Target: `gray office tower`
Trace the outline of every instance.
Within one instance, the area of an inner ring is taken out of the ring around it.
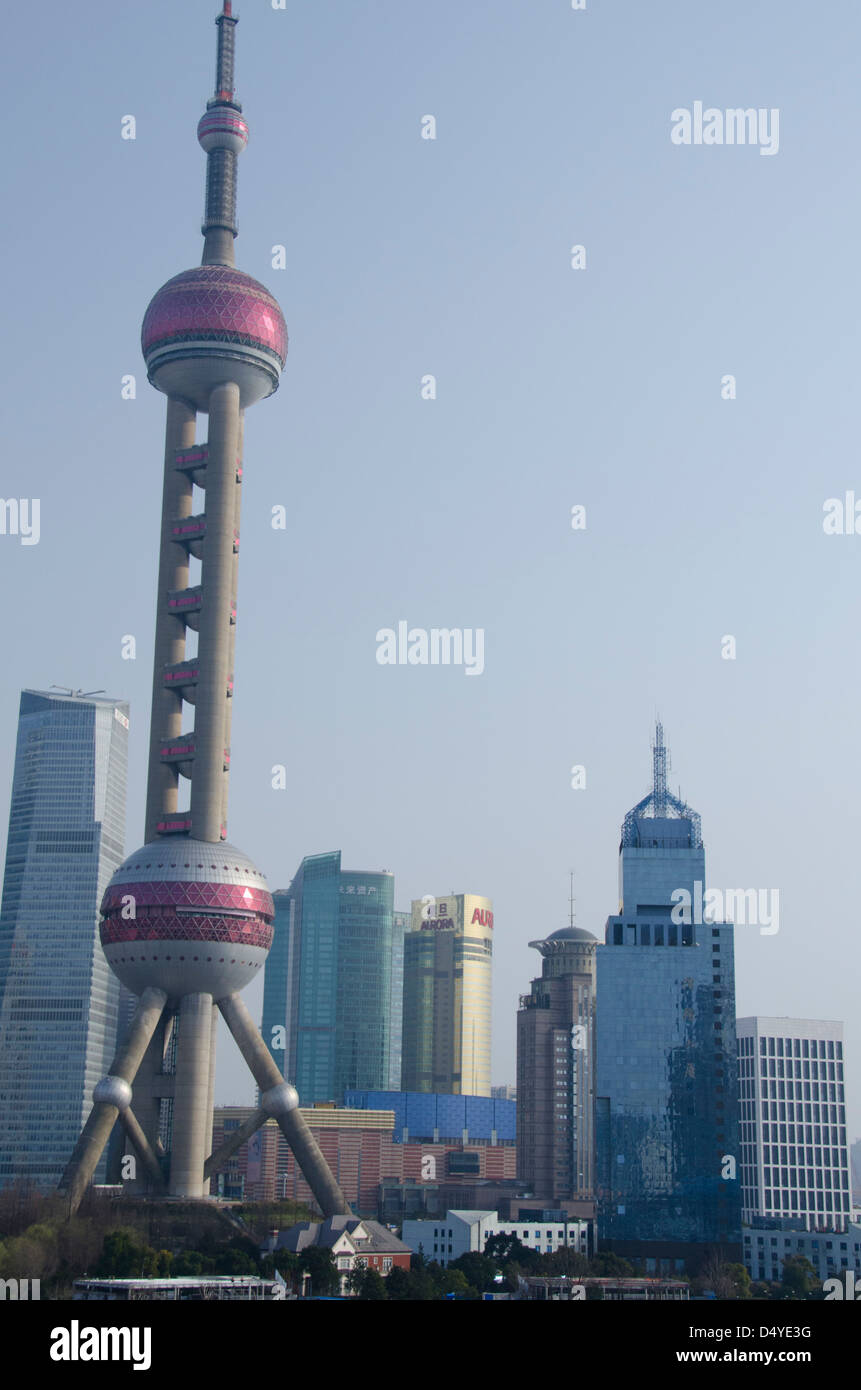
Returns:
[[[653,790],[625,816],[620,847],[620,908],[606,923],[605,943],[596,949],[596,1185],[600,1246],[641,1262],[646,1271],[672,1272],[699,1263],[708,1251],[738,1261],[741,1253],[741,1201],[732,924],[707,920],[702,908],[705,885],[705,859],[699,815],[667,789],[668,756],[660,723],[653,744]]]
[[[574,924],[573,915],[569,926],[529,943],[543,958],[541,976],[533,980],[530,993],[521,997],[517,1020],[517,1171],[538,1198],[588,1201],[593,1198],[594,1170],[594,1038],[596,937]]]
[[[276,1118],[325,1216],[350,1210],[298,1108],[298,1095],[274,1063],[239,994],[263,967],[272,939],[273,902],[263,876],[246,854],[226,842],[227,806],[245,409],[277,389],[286,354],[286,328],[279,305],[263,286],[234,267],[237,162],[249,136],[233,84],[235,16],[226,0],[217,23],[216,88],[196,131],[208,158],[202,265],[171,278],[151,300],[143,321],[142,348],[150,382],[168,397],[145,843],[115,872],[102,901],[101,940],[109,965],[139,1001],[126,1038],[93,1094],[93,1108],[61,1182],[73,1210],[87,1187],[118,1114],[137,1161],[137,1191],[200,1199],[209,1193],[209,1176],[271,1116]],[[217,1010],[223,1016],[257,1084],[261,1103],[246,1123],[211,1155]],[[208,437],[196,441],[197,413],[208,416]],[[190,782],[190,805],[180,806],[180,781]],[[195,488],[205,492],[205,511],[194,511]],[[186,647],[190,628],[197,633],[196,649]],[[192,559],[201,561],[199,576],[190,572]],[[193,706],[194,728],[184,726]]]
[[[89,1110],[92,1089],[107,1070],[116,1043],[119,984],[108,966],[98,940],[99,902],[124,853],[129,705],[110,698],[25,690],[21,697],[0,923],[0,1187],[18,1183],[43,1188],[55,1187]],[[104,1179],[103,1162],[96,1175]]]

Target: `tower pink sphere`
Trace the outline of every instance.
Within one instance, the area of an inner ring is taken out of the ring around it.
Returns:
[[[276,391],[287,356],[287,329],[280,307],[269,291],[252,277],[228,265],[216,264],[199,266],[174,276],[155,294],[146,311],[142,325],[141,344],[150,382],[167,394],[187,399],[199,410],[206,411],[211,390],[226,379],[237,380],[243,408]]]

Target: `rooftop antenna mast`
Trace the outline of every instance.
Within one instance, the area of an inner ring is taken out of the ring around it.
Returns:
[[[658,817],[665,817],[667,813],[667,774],[669,763],[668,751],[664,743],[663,723],[659,719],[656,724],[655,740],[653,744],[653,780],[654,814]]]
[[[569,902],[569,926],[574,929],[575,921],[574,879],[574,871],[570,869],[569,874],[570,885]]]
[[[102,689],[85,692],[80,689],[75,690],[73,688],[52,684],[50,688],[59,690],[75,698],[86,698],[96,694],[107,693]]]

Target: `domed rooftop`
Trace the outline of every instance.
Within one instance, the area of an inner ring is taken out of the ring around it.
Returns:
[[[597,941],[597,937],[584,929],[570,926],[558,930],[549,935],[545,940],[562,942],[571,941],[578,941],[580,942]]]
[[[549,934],[546,938],[530,941],[528,946],[537,950],[545,957],[557,955],[563,952],[566,947],[597,945],[597,938],[591,933],[581,928],[568,926]]]
[[[144,316],[141,339],[143,355],[148,360],[151,354],[167,343],[207,340],[241,344],[263,349],[273,353],[283,370],[287,352],[287,329],[281,310],[276,300],[264,286],[242,271],[226,265],[202,265],[173,276],[153,297]]]

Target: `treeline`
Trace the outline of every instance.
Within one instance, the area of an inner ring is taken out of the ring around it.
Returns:
[[[130,1199],[116,1200],[90,1192],[76,1215],[71,1217],[62,1197],[13,1188],[0,1193],[0,1279],[40,1279],[42,1298],[71,1298],[75,1279],[83,1277],[142,1278],[208,1274],[255,1275],[271,1273],[272,1260],[259,1255],[259,1247],[269,1226],[292,1224],[308,1217],[307,1208],[290,1203],[240,1210],[221,1209],[207,1204],[160,1204]]]

